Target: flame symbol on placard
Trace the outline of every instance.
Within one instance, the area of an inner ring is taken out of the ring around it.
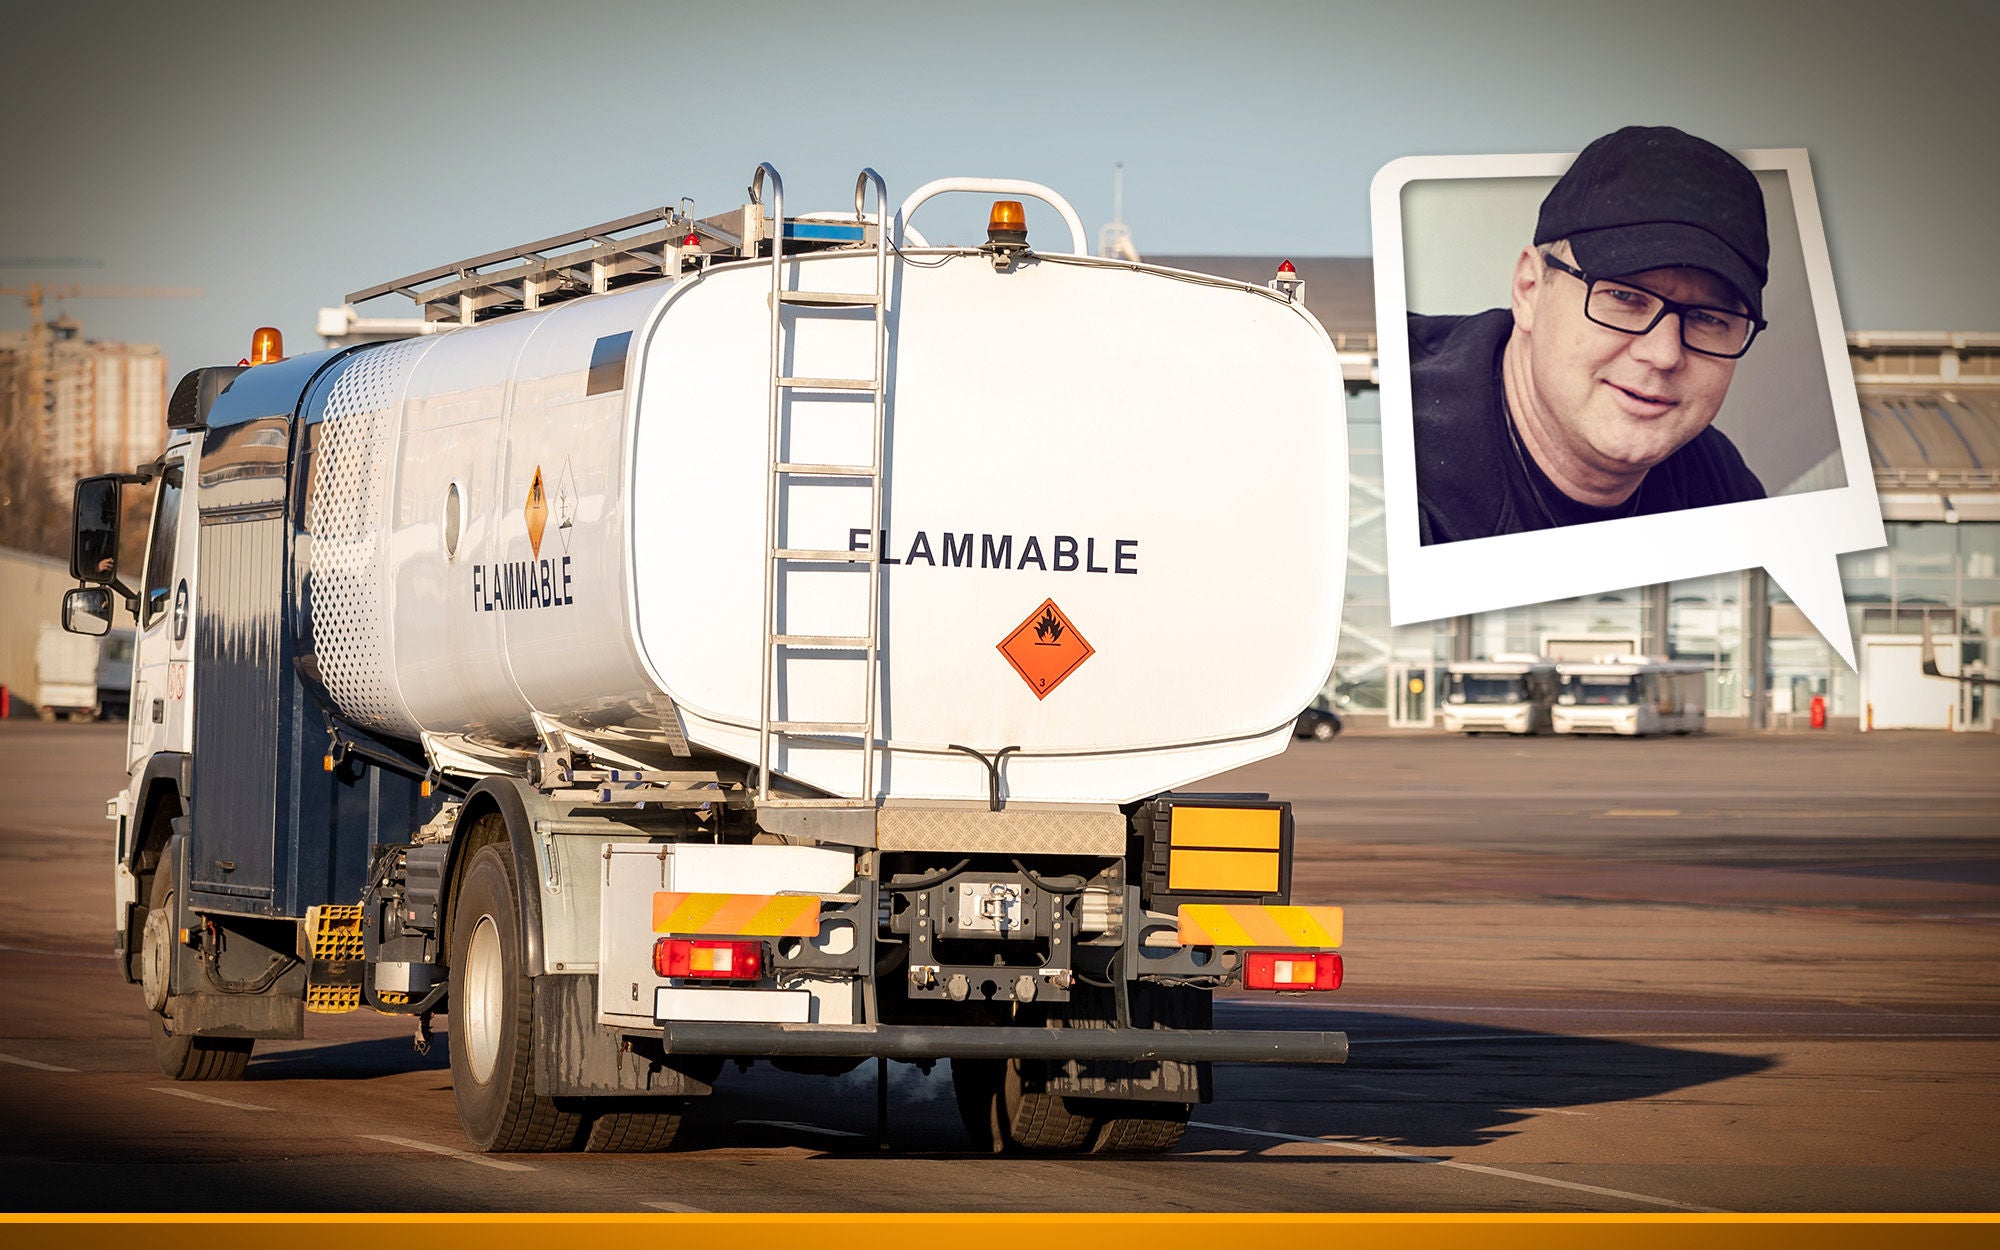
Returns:
[[[1059,641],[1064,631],[1063,625],[1056,617],[1052,609],[1045,608],[1043,614],[1035,623],[1034,629],[1039,640],[1044,644],[1055,644]]]
[[[534,556],[539,559],[539,548],[549,512],[541,471],[538,464],[536,468],[524,511],[528,534]]]

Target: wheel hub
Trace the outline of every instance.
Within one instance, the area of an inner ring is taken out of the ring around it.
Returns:
[[[141,968],[143,990],[147,1006],[152,1012],[164,1014],[169,996],[170,971],[174,938],[171,899],[169,895],[168,905],[149,911],[143,927]]]
[[[481,916],[468,942],[462,987],[464,1003],[453,1003],[454,1029],[463,1029],[467,1060],[472,1076],[481,1084],[490,1083],[495,1072],[504,1024],[504,964],[499,930],[492,916]]]

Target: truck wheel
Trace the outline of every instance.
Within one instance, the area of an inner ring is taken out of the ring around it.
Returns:
[[[1092,1154],[1155,1154],[1169,1152],[1178,1145],[1185,1134],[1191,1109],[1188,1104],[1162,1104],[1142,1114],[1122,1114],[1104,1119],[1099,1135],[1090,1148]]]
[[[169,972],[179,938],[174,928],[175,866],[179,839],[170,840],[152,877],[146,923],[142,933],[141,968],[154,1056],[164,1074],[176,1081],[218,1081],[242,1078],[255,1042],[247,1038],[190,1037],[173,1033],[169,1016],[173,999],[168,995]]]
[[[963,1125],[976,1146],[998,1153],[1005,1148],[997,1119],[996,1098],[1000,1085],[1001,1062],[992,1060],[956,1059],[950,1061],[954,1097]]]
[[[1019,1060],[954,1060],[952,1064],[955,1095],[963,1122],[975,1142],[997,1153],[1010,1149],[1041,1153],[1076,1151],[1086,1147],[1099,1124],[1096,1116],[1078,1113],[1062,1095],[1023,1091]]]
[[[684,1104],[675,1100],[671,1110],[608,1110],[599,1112],[592,1121],[584,1147],[587,1152],[623,1153],[649,1153],[665,1151],[671,1147],[684,1121]]]
[[[456,1105],[466,1137],[481,1152],[531,1152],[573,1148],[581,1134],[584,1117],[571,1105],[534,1094],[532,981],[525,971],[519,907],[509,848],[504,842],[489,844],[475,851],[454,903],[449,974],[450,1064]]]
[[[1089,1150],[1094,1154],[1158,1154],[1173,1150],[1182,1140],[1193,1108],[1190,1103],[1118,1101],[1098,1103],[1101,1127]],[[1213,1027],[1212,995],[1205,990],[1140,982],[1130,988],[1134,1008],[1157,1029],[1203,1029]]]

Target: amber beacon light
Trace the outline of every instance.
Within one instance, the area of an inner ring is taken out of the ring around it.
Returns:
[[[248,359],[250,366],[279,362],[285,359],[281,332],[273,327],[265,326],[257,329],[253,334],[251,350]]]
[[[1023,203],[1015,200],[998,200],[993,203],[989,214],[988,239],[990,244],[1013,247],[1025,246],[1027,239],[1027,227]]]

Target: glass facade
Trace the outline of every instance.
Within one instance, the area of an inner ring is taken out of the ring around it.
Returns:
[[[1436,689],[1435,675],[1450,653],[1450,622],[1427,623],[1392,629],[1389,625],[1388,588],[1379,391],[1371,387],[1350,390],[1347,399],[1350,475],[1350,532],[1341,639],[1330,691],[1338,707],[1345,711],[1388,714],[1390,666],[1401,664],[1432,673],[1431,688]]]
[[[1954,639],[1961,673],[1991,674],[1998,653],[1993,648],[1992,626],[2000,622],[2000,523],[1889,522],[1886,526],[1888,545],[1880,549],[1850,553],[1839,558],[1851,628],[1857,639],[1865,635],[1922,635],[1927,624],[1934,639]],[[1797,711],[1812,694],[1826,695],[1832,715],[1862,716],[1859,680],[1809,628],[1787,638],[1774,626],[1772,645],[1774,694],[1789,687]],[[1986,724],[1985,692],[1973,689],[1968,714],[1973,724]],[[1774,620],[1790,601],[1780,588],[1773,586]]]
[[[1707,666],[1707,712],[1719,716],[1741,716],[1747,713],[1743,700],[1744,676],[1741,670],[1743,624],[1742,591],[1744,579],[1740,573],[1726,573],[1669,583],[1666,596],[1666,654],[1671,659],[1701,663]]]
[[[1576,656],[1602,639],[1605,651],[1657,652],[1707,666],[1709,712],[1720,717],[1747,717],[1744,591],[1747,575],[1730,572],[1675,582],[1660,588],[1633,588],[1461,617],[1470,630],[1469,655],[1484,659],[1506,652],[1548,654],[1555,645]],[[2000,661],[1992,631],[2000,624],[2000,523],[1889,522],[1886,548],[1843,555],[1840,564],[1853,635],[1922,633],[1926,620],[1935,639],[1953,639],[1962,673],[1992,673]],[[1350,541],[1342,636],[1330,692],[1342,711],[1387,715],[1391,666],[1431,672],[1434,690],[1452,652],[1456,620],[1389,628],[1379,392],[1366,387],[1348,396],[1350,475]],[[1771,725],[1806,715],[1816,695],[1834,717],[1862,717],[1860,681],[1795,608],[1781,586],[1768,580],[1771,623],[1768,653]],[[1968,691],[1967,724],[1990,724],[1984,689]]]

